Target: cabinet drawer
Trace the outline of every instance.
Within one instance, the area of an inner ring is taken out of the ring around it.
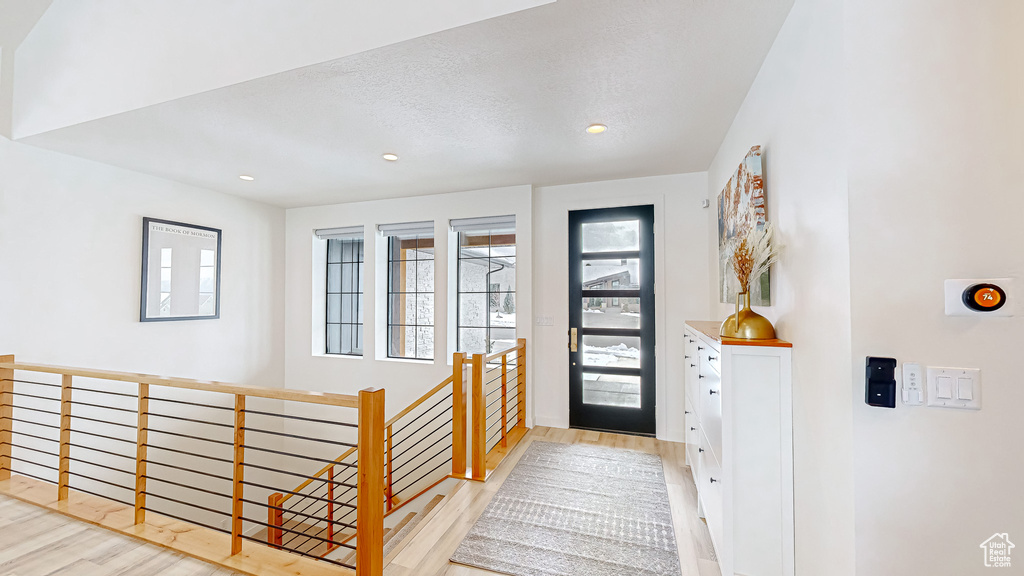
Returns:
[[[684,379],[685,395],[694,407],[699,409],[697,388],[698,390],[699,361],[699,354],[697,350],[699,338],[687,329],[684,334]]]
[[[698,493],[717,554],[722,554],[724,530],[723,505],[723,482],[721,465],[712,452],[706,450],[700,454],[699,475],[700,480]]]
[[[685,444],[696,446],[699,444],[699,435],[700,421],[688,397],[684,402],[685,410],[684,418],[685,432]]]
[[[709,370],[721,375],[721,356],[719,351],[703,343],[701,349],[698,353],[698,363],[702,373]]]
[[[712,371],[700,375],[700,424],[709,442],[709,447],[720,460],[722,456],[722,422],[721,377]]]

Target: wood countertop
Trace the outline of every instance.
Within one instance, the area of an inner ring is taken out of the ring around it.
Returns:
[[[721,337],[719,331],[721,326],[721,322],[709,321],[687,321],[685,324],[691,328],[712,339],[719,342],[724,345],[747,346],[779,347],[786,348],[792,348],[792,343],[778,339],[750,340],[745,339],[725,338]]]

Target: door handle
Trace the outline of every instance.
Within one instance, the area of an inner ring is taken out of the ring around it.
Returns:
[[[578,352],[577,339],[577,328],[571,328],[569,331],[569,348],[570,352]]]

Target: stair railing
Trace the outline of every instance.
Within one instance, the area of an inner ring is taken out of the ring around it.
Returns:
[[[489,355],[478,354],[469,359],[465,353],[453,354],[452,374],[384,423],[382,507],[386,518],[450,478],[484,481],[526,433],[527,342],[520,338],[515,346]],[[273,547],[286,549],[298,547],[306,553],[316,541],[277,528],[300,523],[305,516],[326,513],[326,524],[319,535],[328,541],[315,552],[320,556],[348,562],[350,542],[356,536],[352,523],[358,516],[352,505],[354,497],[349,470],[358,460],[358,453],[350,449],[290,491],[277,492],[268,496],[268,543]],[[470,453],[472,468],[466,469]]]
[[[483,482],[525,434],[526,426],[526,339],[519,339],[516,345],[489,355],[475,354],[472,358],[472,403],[473,407],[472,454],[472,479]]]
[[[26,500],[241,572],[254,573],[260,565],[285,566],[307,574],[323,573],[321,560],[337,565],[338,573],[381,576],[383,569],[386,428],[383,390],[363,389],[358,396],[253,387],[140,374],[18,363],[13,356],[0,356],[0,493]],[[284,489],[297,478],[330,486],[325,501],[332,506],[322,515],[291,513],[299,521],[282,521],[283,499],[302,492]],[[351,553],[343,559],[323,558],[318,548],[344,547]],[[284,546],[282,535],[304,537],[308,549]],[[332,446],[346,449],[342,457],[330,461],[319,456]],[[351,521],[334,523],[335,506],[346,508]],[[272,548],[285,549],[307,558],[297,558]],[[327,538],[318,532],[323,524],[330,530]],[[257,512],[265,506],[267,522]],[[343,544],[335,531],[346,534]]]

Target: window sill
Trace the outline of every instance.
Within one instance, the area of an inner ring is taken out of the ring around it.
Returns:
[[[317,358],[339,359],[358,360],[362,360],[366,357],[363,355],[357,355],[335,354],[331,354],[322,353],[318,354],[312,354],[312,357]]]
[[[435,359],[425,359],[403,358],[397,358],[384,356],[386,357],[380,358],[377,359],[381,361],[401,363],[420,364],[422,365],[431,364],[431,365],[435,363]]]

